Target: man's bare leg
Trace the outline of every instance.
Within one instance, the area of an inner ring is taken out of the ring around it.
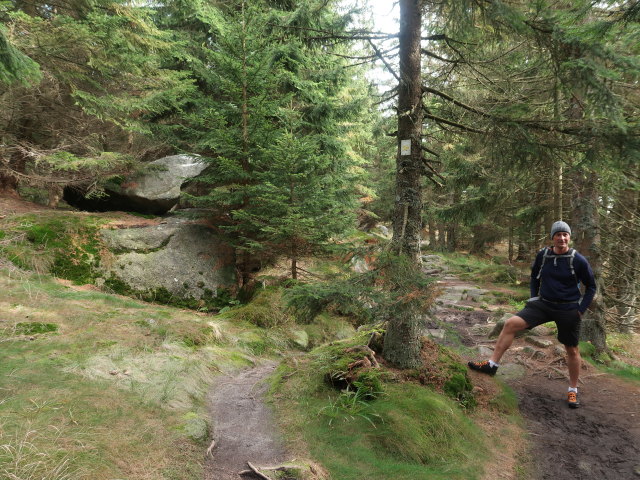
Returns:
[[[568,394],[568,406],[571,408],[577,408],[581,405],[577,397],[577,388],[582,361],[578,346],[568,346],[564,345],[567,353],[567,363],[569,374],[570,386]]]
[[[503,355],[511,345],[517,333],[527,328],[527,324],[523,318],[514,315],[506,321],[497,341],[492,355],[490,359],[494,363],[498,364]]]
[[[577,388],[581,366],[581,356],[579,351],[579,347],[575,346],[576,347],[565,346],[566,351],[567,355],[567,362],[569,374],[570,383],[570,387]]]

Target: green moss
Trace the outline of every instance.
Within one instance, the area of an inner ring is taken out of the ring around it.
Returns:
[[[460,404],[466,408],[472,408],[478,405],[472,392],[473,387],[466,373],[457,373],[453,373],[449,379],[445,383],[443,389],[446,394],[453,399],[457,400]]]
[[[93,283],[97,275],[97,268],[100,262],[98,232],[99,224],[103,221],[97,218],[70,214],[58,213],[54,216],[46,216],[26,215],[14,218],[10,228],[16,240],[0,248],[0,252],[20,268],[47,272],[59,277],[70,280],[76,284]]]
[[[281,289],[276,287],[272,287],[264,290],[260,291],[250,303],[232,309],[225,313],[225,317],[239,321],[248,322],[260,327],[267,328],[272,328],[294,323],[284,304]]]
[[[32,322],[21,322],[16,324],[16,334],[23,335],[30,335],[48,333],[55,332],[58,330],[58,326],[52,323]]]
[[[502,385],[502,389],[499,394],[495,396],[490,400],[490,404],[493,408],[502,413],[509,414],[517,414],[519,410],[518,409],[518,399],[514,391],[510,388],[505,385]]]
[[[52,266],[50,268],[50,273],[58,277],[67,279],[78,285],[93,283],[97,275],[96,271],[97,263],[97,258],[84,251],[76,249],[68,252],[69,253],[56,252]]]
[[[466,408],[471,408],[476,407],[477,403],[473,394],[473,386],[468,376],[468,369],[462,360],[452,350],[425,339],[424,341],[423,350],[431,353],[433,360],[427,361],[416,372],[416,376],[423,384],[432,386],[435,389],[443,392],[462,406]]]
[[[579,347],[580,355],[583,357],[588,358],[592,358],[595,356],[596,352],[596,347],[592,344],[589,342],[579,342]]]
[[[202,311],[219,311],[234,301],[231,292],[227,289],[219,288],[215,295],[212,290],[205,289],[202,299],[198,299],[191,297],[182,297],[174,294],[164,287],[146,290],[138,290],[131,287],[123,281],[115,276],[112,276],[105,280],[105,286],[115,293],[122,295],[134,297],[149,302],[162,304],[176,307]]]

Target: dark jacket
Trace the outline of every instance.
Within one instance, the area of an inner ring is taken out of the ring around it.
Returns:
[[[573,267],[575,274],[571,273],[570,258],[554,255],[552,249],[542,249],[537,255],[532,266],[530,288],[532,297],[539,296],[544,300],[552,304],[556,309],[565,310],[575,309],[577,303],[579,312],[584,313],[594,298],[596,291],[596,285],[593,272],[586,258],[576,251],[573,261]],[[547,250],[549,257],[542,263],[545,250]],[[584,296],[580,290],[580,284],[584,285]],[[539,280],[538,275],[542,265],[542,270]]]

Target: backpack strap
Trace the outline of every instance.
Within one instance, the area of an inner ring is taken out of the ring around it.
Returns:
[[[554,265],[558,258],[569,258],[569,264],[572,275],[577,278],[574,267],[574,261],[576,250],[572,248],[565,254],[561,255],[551,255],[550,253],[551,249],[545,246],[541,265],[537,277],[538,281],[541,277],[542,268],[547,258],[554,258]]]
[[[572,248],[571,248],[569,252],[568,252],[570,260],[569,261],[571,272],[573,276],[577,278],[573,265],[576,252],[576,250]]]
[[[546,260],[549,256],[549,254],[548,256],[549,249],[548,247],[544,247],[540,252],[544,251],[543,258],[542,256],[542,260],[539,271],[536,278],[537,278],[538,281],[541,277],[541,275],[542,269]]]

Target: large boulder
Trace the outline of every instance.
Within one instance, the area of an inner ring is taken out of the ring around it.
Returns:
[[[205,224],[180,218],[169,217],[160,224],[135,228],[103,229],[101,233],[104,242],[111,252],[102,259],[103,275],[107,286],[120,293],[137,295],[141,298],[189,306],[211,306],[220,301],[221,294],[227,295],[234,287],[236,283],[234,250],[222,241],[212,228]]]
[[[200,157],[191,155],[172,155],[150,162],[147,173],[127,180],[119,185],[119,189],[116,193],[126,198],[134,211],[157,214],[165,213],[176,205],[179,201],[182,184],[198,176],[208,166]]]
[[[188,182],[200,175],[208,165],[201,157],[194,155],[172,155],[150,162],[144,172],[124,178],[121,182],[108,182],[104,189],[105,196],[86,198],[82,192],[72,188],[66,188],[64,192],[64,198],[70,205],[84,210],[95,211],[112,211],[119,210],[147,214],[162,215],[178,204],[183,186]]]

